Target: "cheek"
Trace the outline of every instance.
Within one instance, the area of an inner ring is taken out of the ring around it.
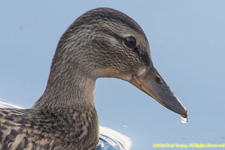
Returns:
[[[132,77],[132,75],[127,73],[122,73],[124,72],[119,71],[116,69],[110,67],[108,68],[97,69],[91,74],[93,74],[95,78],[107,77],[111,77],[118,78],[120,79],[129,81]]]
[[[138,72],[138,76],[139,76],[146,72],[147,68],[145,67],[141,67]]]

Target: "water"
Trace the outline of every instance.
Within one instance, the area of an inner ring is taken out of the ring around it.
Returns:
[[[99,144],[98,145],[95,149],[96,150],[130,150],[132,145],[131,139],[126,136],[109,128],[100,126]],[[23,107],[18,106],[14,104],[7,102],[0,98],[0,108],[12,108],[23,109]]]
[[[99,144],[95,149],[96,150],[127,150],[131,149],[131,145],[132,145],[130,138],[129,138],[126,136],[109,128],[100,126]]]
[[[188,121],[188,117],[186,116],[182,116],[181,114],[181,122],[183,123],[187,123]]]

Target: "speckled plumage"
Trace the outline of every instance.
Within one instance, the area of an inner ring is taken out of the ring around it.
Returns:
[[[61,38],[57,47],[55,55],[53,59],[47,86],[43,94],[34,105],[31,109],[12,109],[6,108],[0,109],[0,149],[9,150],[44,150],[52,149],[57,150],[61,149],[66,150],[91,150],[95,148],[98,143],[98,119],[94,104],[94,92],[96,79],[102,77],[113,77],[128,81],[154,98],[166,107],[182,115],[188,114],[180,102],[174,96],[164,81],[155,69],[151,61],[148,42],[144,33],[136,22],[126,15],[116,10],[105,8],[99,8],[90,11],[84,14],[76,20],[66,31]],[[155,89],[148,85],[142,85],[142,81],[146,78],[156,87],[165,91],[166,95],[159,95]],[[124,41],[128,37],[134,37],[135,42],[128,46]],[[163,100],[168,95],[169,104]]]
[[[0,115],[1,119],[1,123],[0,130],[1,128],[0,137],[1,145],[0,149],[15,149],[19,150],[38,149],[76,149],[89,149],[89,147],[94,147],[98,141],[94,138],[92,138],[93,134],[87,134],[87,132],[93,132],[94,134],[98,133],[97,124],[93,124],[93,118],[96,118],[96,113],[95,109],[81,112],[72,109],[68,110],[60,115],[57,115],[47,111],[45,112],[39,112],[33,109],[12,109],[6,108],[1,110]],[[74,126],[76,130],[80,132],[74,132]],[[87,145],[81,144],[78,143],[87,143]]]

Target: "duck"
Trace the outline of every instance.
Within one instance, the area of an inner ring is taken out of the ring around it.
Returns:
[[[187,118],[187,110],[171,90],[154,66],[150,54],[149,43],[144,32],[137,22],[125,14],[117,10],[110,8],[96,8],[86,12],[75,20],[68,28],[61,37],[58,43],[52,62],[46,88],[44,92],[31,108],[27,109],[5,108],[0,108],[0,149],[9,150],[75,150],[94,150],[99,141],[99,126],[98,117],[94,101],[94,94],[96,79],[101,78],[117,78],[129,82],[133,85],[147,94],[168,109]]]

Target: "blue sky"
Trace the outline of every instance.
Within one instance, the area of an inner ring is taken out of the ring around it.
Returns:
[[[127,135],[133,140],[133,149],[145,150],[156,143],[211,143],[218,144],[225,143],[225,121],[224,117],[225,111],[224,107],[225,103],[225,71],[224,67],[225,63],[225,0],[219,0],[145,0],[131,1],[125,0],[121,1],[117,0],[111,1],[102,0],[64,1],[28,1],[23,0],[19,1],[6,1],[0,0],[0,68],[1,72],[0,77],[0,98],[27,108],[32,106],[35,101],[40,97],[45,88],[49,72],[51,61],[53,57],[58,40],[66,29],[75,19],[88,10],[98,7],[109,7],[120,10],[136,20],[143,29],[149,40],[153,62],[168,84],[189,111],[189,124],[184,124],[180,123],[180,116],[166,109],[147,95],[128,83],[117,79],[98,79],[95,94],[95,100],[100,122],[101,125],[109,127]]]

